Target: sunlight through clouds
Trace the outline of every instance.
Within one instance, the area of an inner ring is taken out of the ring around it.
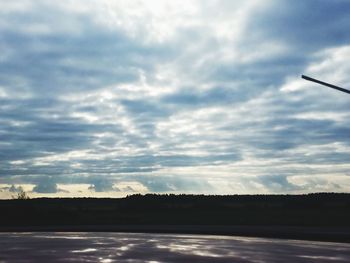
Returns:
[[[125,1],[95,0],[81,1],[16,0],[1,2],[0,31],[0,168],[1,198],[9,198],[16,187],[22,186],[33,196],[123,196],[133,193],[205,193],[209,194],[262,193],[305,193],[317,191],[349,192],[350,121],[349,96],[300,79],[302,73],[346,88],[350,86],[350,68],[347,62],[350,57],[350,39],[347,29],[350,19],[350,4],[346,1],[327,2],[311,1],[294,3],[274,0],[259,1],[197,0],[184,2],[170,1]]]

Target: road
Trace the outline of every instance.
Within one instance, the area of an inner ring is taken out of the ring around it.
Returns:
[[[79,233],[69,233],[38,232],[34,233],[0,233],[0,262],[284,262],[350,262],[350,243],[339,243],[274,239],[241,237],[194,235],[162,234],[122,233],[89,232]]]

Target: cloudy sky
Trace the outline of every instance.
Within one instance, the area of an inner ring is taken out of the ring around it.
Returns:
[[[22,187],[32,196],[123,196],[134,193],[193,193],[216,194],[299,193],[331,191],[347,193],[350,189],[350,95],[300,79],[300,75],[305,74],[344,87],[350,87],[350,2],[346,0],[323,1],[251,0],[233,1],[227,0],[159,1],[67,0],[60,1],[38,0],[0,0],[0,198],[8,198]]]

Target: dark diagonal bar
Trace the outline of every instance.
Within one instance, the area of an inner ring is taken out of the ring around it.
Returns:
[[[325,86],[344,92],[350,94],[350,90],[345,89],[328,83],[312,78],[304,75],[302,75],[302,78],[306,80],[311,81]]]

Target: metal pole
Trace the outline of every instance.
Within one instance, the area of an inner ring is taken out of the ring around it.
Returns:
[[[345,89],[328,83],[321,81],[318,80],[304,75],[302,75],[302,78],[306,80],[310,81],[326,86],[343,92],[350,94],[350,90]]]

